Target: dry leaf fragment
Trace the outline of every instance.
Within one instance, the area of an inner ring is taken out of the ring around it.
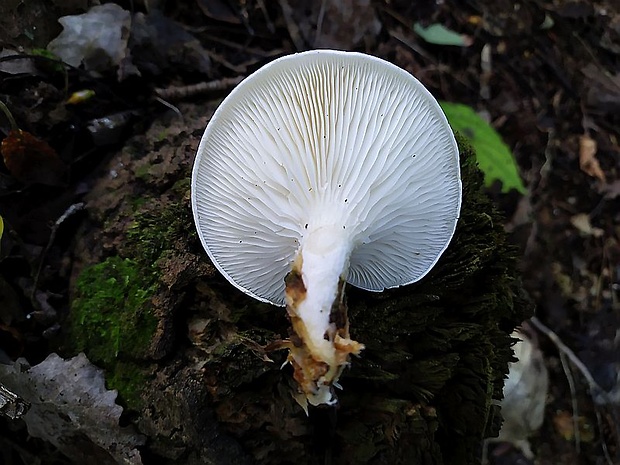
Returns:
[[[597,146],[596,141],[586,134],[579,137],[579,164],[581,170],[590,176],[595,177],[603,183],[606,183],[606,178],[604,173],[600,166],[598,159],[596,158]]]
[[[57,20],[63,27],[63,31],[47,45],[47,49],[59,57],[66,63],[77,68],[83,64],[86,70],[105,72],[111,68],[120,66],[123,60],[129,60],[128,43],[132,19],[130,12],[115,4],[109,2],[108,4],[93,6],[88,12],[78,15],[63,16]]]
[[[609,200],[616,199],[614,198],[620,197],[620,180],[616,180],[612,182],[601,186],[600,185],[599,193],[603,193],[605,198]]]
[[[204,14],[206,16],[217,21],[226,22],[232,24],[241,24],[241,20],[240,18],[229,4],[221,0],[197,0],[197,4]]]
[[[553,418],[553,425],[561,437],[567,441],[572,441],[575,437],[574,422],[572,414],[566,411],[559,411]],[[577,425],[579,429],[579,437],[582,442],[592,442],[594,439],[593,428],[585,417],[579,416],[577,419]]]
[[[0,52],[0,58],[15,57],[15,59],[0,62],[0,72],[16,75],[23,74],[27,74],[36,75],[37,70],[32,59],[23,58],[20,53],[14,50],[6,49],[2,49]]]
[[[5,388],[15,393],[22,402],[30,405],[29,409],[23,412],[22,418],[27,427],[30,436],[40,438],[56,446],[72,463],[106,465],[142,465],[141,453],[137,448],[144,444],[144,437],[136,432],[132,426],[122,426],[120,420],[123,408],[116,403],[117,392],[106,388],[103,370],[91,364],[83,353],[66,360],[52,352],[45,360],[31,367],[26,360],[21,358],[11,364],[0,364],[0,377]]]
[[[528,441],[528,437],[534,434],[542,425],[544,418],[546,399],[549,381],[548,374],[541,351],[525,333],[515,332],[511,336],[519,340],[514,347],[515,356],[517,361],[509,364],[509,373],[504,386],[504,399],[500,402],[502,415],[504,420],[497,440],[511,443],[517,448],[521,450],[525,457],[530,458],[534,456]]]
[[[599,114],[606,115],[615,115],[620,109],[620,74],[614,74],[591,63],[581,70],[586,77],[585,86],[587,90],[586,101],[587,106]]]
[[[54,149],[46,142],[23,130],[17,129],[10,131],[0,145],[0,152],[3,157],[5,165],[13,177],[27,184],[35,183],[54,186],[61,185],[66,167]]]
[[[586,235],[591,235],[595,237],[603,237],[604,232],[601,228],[593,227],[590,221],[589,215],[585,213],[581,213],[573,216],[570,219],[571,224],[576,228],[582,233]]]

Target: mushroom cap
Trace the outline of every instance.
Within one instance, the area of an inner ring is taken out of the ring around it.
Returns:
[[[192,206],[199,237],[214,265],[234,286],[257,299],[279,305],[284,305],[285,278],[305,238],[314,231],[338,231],[339,240],[347,242],[350,253],[346,282],[373,292],[416,282],[427,274],[447,247],[455,231],[461,205],[461,186],[458,149],[453,133],[437,101],[415,77],[389,62],[361,53],[319,50],[285,56],[269,63],[244,80],[223,101],[210,120],[199,146],[192,174]]]

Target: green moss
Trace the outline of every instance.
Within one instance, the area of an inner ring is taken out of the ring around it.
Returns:
[[[130,362],[118,361],[115,365],[113,370],[110,371],[107,376],[107,384],[110,389],[116,389],[119,393],[120,397],[120,401],[134,410],[138,410],[143,403],[141,396],[141,392],[147,384],[148,378],[146,371],[137,364]]]
[[[128,245],[127,254],[146,266],[153,265],[165,251],[171,249],[176,241],[190,234],[189,230],[193,230],[193,221],[188,207],[180,202],[168,205],[162,209],[151,209],[148,204],[136,212],[133,222],[127,231]]]
[[[171,190],[172,193],[176,193],[180,196],[181,196],[189,191],[191,187],[191,178],[187,177],[176,181]]]
[[[71,349],[75,352],[84,352],[93,363],[103,366],[107,370],[109,387],[118,390],[122,400],[133,409],[139,408],[140,390],[145,384],[145,373],[134,361],[146,356],[157,327],[158,321],[152,312],[151,299],[156,289],[155,276],[150,268],[145,269],[134,260],[111,257],[102,262],[87,268],[81,273],[76,282],[76,297],[73,302],[69,321]]]
[[[140,392],[149,380],[144,361],[148,360],[159,322],[152,300],[162,290],[160,285],[158,261],[183,245],[188,235],[188,225],[192,225],[191,212],[184,198],[189,188],[189,177],[176,182],[165,196],[157,197],[138,197],[132,201],[130,211],[122,214],[133,214],[132,221],[127,230],[126,239],[115,249],[118,255],[84,269],[78,278],[75,287],[76,294],[67,324],[69,331],[68,345],[72,352],[85,352],[90,360],[106,369],[109,388],[118,389],[121,400],[134,410],[140,409]],[[111,228],[119,224],[119,216],[113,216],[109,218]]]
[[[134,173],[137,178],[144,180],[148,179],[151,166],[151,165],[146,164],[141,166],[140,166],[136,169]]]
[[[146,351],[157,326],[157,321],[151,311],[150,300],[156,288],[153,272],[145,270],[134,260],[111,257],[101,263],[87,268],[80,274],[76,283],[77,295],[72,304],[71,331],[71,339],[75,350],[85,352],[92,361],[106,365],[116,360],[118,356],[138,357]]]

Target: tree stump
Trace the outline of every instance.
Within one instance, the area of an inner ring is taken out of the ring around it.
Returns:
[[[287,337],[288,322],[285,309],[260,303],[233,288],[212,266],[195,233],[190,204],[190,173],[197,145],[215,104],[181,106],[184,120],[172,115],[155,121],[145,135],[133,137],[118,154],[113,156],[95,181],[87,200],[88,219],[75,249],[71,311],[66,320],[66,356],[84,351],[92,362],[106,369],[108,386],[118,390],[126,419],[148,438],[141,455],[144,464],[387,464],[477,464],[483,438],[497,434],[499,415],[493,401],[500,399],[511,351],[510,333],[529,311],[516,276],[514,252],[506,242],[502,221],[481,189],[482,179],[470,147],[459,137],[463,183],[463,206],[456,234],[435,268],[419,283],[377,294],[347,288],[352,337],[367,345],[342,376],[338,407],[311,408],[308,417],[293,399],[294,385],[284,352],[264,352],[266,344]]]

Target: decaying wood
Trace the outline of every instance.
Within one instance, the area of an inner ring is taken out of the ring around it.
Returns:
[[[156,121],[146,135],[133,138],[110,162],[96,182],[88,200],[89,232],[75,248],[74,295],[73,327],[78,333],[90,316],[82,312],[91,297],[81,276],[93,266],[117,256],[138,267],[148,279],[150,293],[140,309],[156,318],[147,346],[138,350],[120,349],[115,358],[97,360],[95,348],[82,338],[73,350],[84,350],[95,363],[103,364],[138,430],[148,436],[148,455],[159,464],[312,464],[316,463],[361,464],[476,464],[483,438],[497,433],[498,416],[491,400],[500,398],[511,352],[509,335],[528,310],[520,294],[512,251],[506,243],[501,221],[480,189],[482,180],[469,149],[462,145],[463,209],[454,239],[436,267],[419,283],[378,294],[347,288],[351,337],[364,342],[366,348],[341,377],[342,390],[338,407],[311,408],[309,418],[291,396],[295,389],[284,352],[263,352],[265,345],[288,338],[286,310],[258,302],[232,288],[211,266],[193,230],[188,181],[196,147],[213,105],[181,106],[185,127],[176,119]],[[131,365],[130,375],[119,369]],[[130,382],[139,373],[139,384]]]

